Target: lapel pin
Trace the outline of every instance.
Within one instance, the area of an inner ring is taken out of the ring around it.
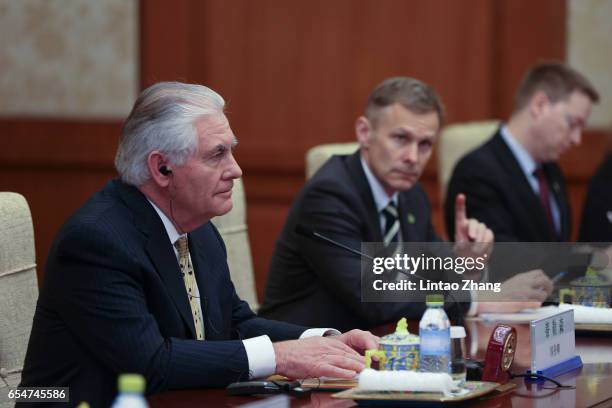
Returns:
[[[408,213],[407,216],[407,220],[409,224],[415,224],[416,220],[415,216],[411,213]]]

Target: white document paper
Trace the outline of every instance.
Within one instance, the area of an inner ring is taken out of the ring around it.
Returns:
[[[486,321],[498,321],[503,322],[526,323],[563,311],[573,309],[574,311],[574,319],[575,323],[604,324],[612,324],[612,308],[597,308],[579,305],[561,304],[558,306],[547,306],[535,309],[526,309],[517,313],[495,313],[481,314],[480,318]]]

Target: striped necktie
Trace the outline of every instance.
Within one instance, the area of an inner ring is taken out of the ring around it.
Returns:
[[[392,199],[388,204],[382,211],[382,213],[385,219],[385,227],[384,231],[383,240],[385,247],[397,244],[399,236],[399,229],[400,225],[399,221],[397,208],[395,203]]]
[[[188,244],[187,237],[186,235],[179,238],[174,244],[179,254],[179,264],[186,289],[194,323],[196,334],[196,338],[199,340],[204,340],[205,335],[200,302],[199,301],[199,296],[196,296],[197,283],[195,277],[194,271],[189,253],[189,249]]]

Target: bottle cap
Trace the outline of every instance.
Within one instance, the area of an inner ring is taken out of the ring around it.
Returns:
[[[119,392],[144,393],[145,389],[145,380],[143,376],[139,374],[121,374],[118,379],[118,386]]]
[[[442,294],[431,294],[426,296],[426,305],[429,306],[443,306],[444,304],[444,298]]]
[[[466,336],[466,332],[464,327],[462,326],[451,326],[450,331],[450,337],[453,338],[465,338]]]

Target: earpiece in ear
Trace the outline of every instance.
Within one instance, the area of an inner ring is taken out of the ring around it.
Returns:
[[[159,167],[159,172],[164,175],[167,176],[171,174],[172,172],[173,171],[166,166],[167,165],[163,165]]]

